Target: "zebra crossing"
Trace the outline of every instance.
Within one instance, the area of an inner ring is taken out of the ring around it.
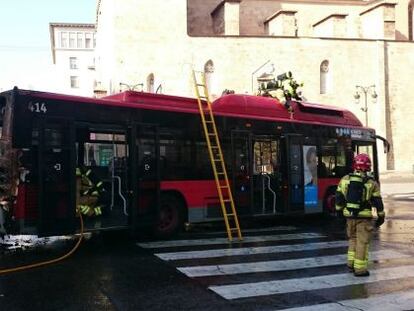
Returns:
[[[338,311],[361,310],[367,311],[390,310],[413,310],[414,306],[413,302],[414,300],[414,290],[408,290],[410,291],[381,295],[375,295],[372,297],[361,299],[354,299],[339,301],[335,303],[328,303],[311,306],[283,309],[286,311]]]
[[[285,227],[281,230],[271,230],[272,234],[263,230],[249,232],[242,242],[228,244],[227,239],[219,237],[215,238],[210,236],[206,238],[138,243],[140,247],[148,249],[158,258],[173,266],[184,275],[196,281],[221,297],[230,301],[242,304],[253,304],[252,310],[295,310],[299,311],[324,310],[373,310],[375,305],[381,304],[381,308],[375,310],[405,310],[414,309],[414,260],[411,253],[387,247],[383,249],[377,247],[370,252],[370,270],[372,274],[368,277],[358,278],[345,270],[347,241],[343,240],[334,240],[323,233],[313,232],[300,232],[294,227]]]

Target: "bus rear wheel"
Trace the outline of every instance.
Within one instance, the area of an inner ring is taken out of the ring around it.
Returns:
[[[184,224],[184,205],[182,201],[177,196],[168,194],[166,195],[162,195],[160,199],[160,207],[158,215],[156,224],[154,230],[154,235],[159,238],[167,238],[172,236],[182,229]]]

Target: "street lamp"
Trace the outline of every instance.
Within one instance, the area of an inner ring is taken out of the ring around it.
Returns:
[[[133,85],[128,84],[120,82],[119,84],[120,88],[120,91],[122,91],[122,86],[126,86],[129,91],[135,91],[135,88],[140,86],[141,88],[140,90],[142,93],[143,89],[143,83],[140,83]]]
[[[366,87],[358,85],[356,85],[356,91],[354,95],[355,103],[358,104],[360,103],[360,90],[364,95],[364,107],[361,107],[361,110],[365,112],[365,126],[368,126],[368,105],[367,100],[368,94],[370,94],[372,99],[373,104],[374,102],[375,104],[378,96],[375,90],[375,85],[366,86]]]

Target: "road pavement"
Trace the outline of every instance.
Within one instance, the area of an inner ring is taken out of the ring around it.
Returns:
[[[328,220],[318,217],[284,218],[268,221],[242,222],[244,242],[228,243],[220,226],[197,226],[173,239],[166,241],[153,241],[141,236],[138,241],[132,239],[125,233],[107,233],[92,236],[85,241],[77,252],[63,262],[45,267],[0,276],[0,309],[9,311],[20,310],[237,310],[292,310],[297,311],[330,310],[414,310],[414,200],[413,195],[414,177],[408,174],[403,175],[389,174],[380,179],[387,215],[386,222],[374,235],[370,251],[370,277],[357,278],[348,272],[345,266],[347,246],[343,223],[340,219]],[[65,238],[46,240],[32,248],[20,249],[13,248],[0,256],[0,267],[8,267],[56,257],[67,251],[77,241]]]
[[[407,196],[414,195],[414,173],[410,172],[397,172],[390,171],[382,173],[380,176],[381,186],[381,191],[384,198],[388,197],[405,195]]]

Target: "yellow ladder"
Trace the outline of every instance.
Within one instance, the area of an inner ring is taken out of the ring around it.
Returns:
[[[222,151],[219,139],[210,101],[204,72],[197,72],[193,70],[193,78],[198,105],[207,145],[212,166],[215,178],[216,185],[219,196],[221,206],[229,241],[232,241],[234,236],[236,233],[239,240],[243,240],[231,190]]]

